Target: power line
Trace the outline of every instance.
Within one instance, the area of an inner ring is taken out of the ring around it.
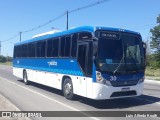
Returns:
[[[11,40],[17,37],[18,36],[20,36],[20,40],[21,42],[21,37],[22,33],[27,33],[33,31],[42,27],[60,18],[64,16],[66,13],[62,14],[59,16],[55,18],[50,20],[47,22],[43,24],[38,26],[31,29],[20,32],[17,34],[13,36],[8,39],[1,41],[2,42],[6,42]]]
[[[19,34],[17,34],[13,36],[8,39],[1,41],[0,41],[0,54],[1,56],[1,52],[2,44],[1,43],[4,42],[10,41],[11,40],[17,37]]]
[[[0,41],[2,42],[6,42],[11,40],[17,37],[18,36],[20,35],[18,34],[15,35],[5,40]]]
[[[25,33],[33,31],[47,25],[48,24],[56,20],[61,18],[61,17],[65,16],[66,13],[64,13],[58,16],[59,17],[54,18],[43,24],[28,30],[23,31],[20,33]]]
[[[146,24],[148,25],[144,25],[135,27],[131,27],[130,29],[145,29],[155,26],[157,24]]]
[[[68,11],[66,11],[67,19],[67,23],[66,28],[68,31],[68,16],[71,12],[72,13],[85,9],[98,5],[108,1],[110,0],[100,0],[96,2],[82,7]]]
[[[17,34],[6,40],[0,41],[2,42],[6,42],[11,40],[18,36],[20,36],[20,42],[21,40],[21,36],[23,33],[27,33],[35,30],[47,25],[52,22],[59,19],[64,16],[67,15],[67,30],[68,28],[68,14],[76,12],[87,8],[92,7],[96,5],[101,4],[110,0],[101,0],[92,4],[81,7],[73,10],[67,11],[60,15],[55,18],[54,18],[43,24],[36,27],[32,28],[28,30],[22,31]]]
[[[48,24],[54,21],[59,19],[64,16],[67,15],[67,30],[68,28],[68,14],[79,11],[83,9],[84,9],[95,6],[96,5],[101,4],[110,0],[101,0],[99,1],[89,5],[78,8],[70,11],[66,11],[66,12],[53,19],[52,19],[45,23],[34,28],[24,31],[21,32],[24,33],[25,33],[33,31],[47,25]]]
[[[98,1],[89,5],[84,6],[73,10],[68,11],[68,13],[72,13],[85,9],[95,6],[99,4],[101,4],[105,2],[109,1],[111,0],[101,0],[99,1]]]

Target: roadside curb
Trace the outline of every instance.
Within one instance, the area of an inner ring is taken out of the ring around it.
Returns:
[[[160,79],[160,77],[152,76],[145,76],[145,78],[150,79],[154,79],[152,80],[156,79]]]
[[[0,94],[0,110],[3,111],[11,111],[9,110],[14,111],[20,111],[20,109],[16,106],[7,98],[1,93]]]
[[[147,78],[143,81],[146,83],[155,83],[160,84],[160,81],[155,80],[153,79],[149,79]]]
[[[154,83],[160,83],[160,77],[150,76],[145,76],[145,81],[147,81],[151,83],[151,82]]]
[[[0,92],[0,111],[3,112],[4,111],[5,112],[9,111],[7,112],[14,111],[20,111],[20,109],[16,106],[7,98],[2,94]],[[0,120],[32,120],[29,118],[17,117],[13,118],[5,116],[6,117],[0,117]]]

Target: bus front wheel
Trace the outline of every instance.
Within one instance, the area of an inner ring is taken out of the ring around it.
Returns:
[[[74,96],[73,91],[73,86],[72,82],[70,78],[65,78],[63,85],[63,93],[66,99],[72,100]]]
[[[27,75],[27,72],[25,70],[23,73],[23,81],[27,86],[29,83]]]

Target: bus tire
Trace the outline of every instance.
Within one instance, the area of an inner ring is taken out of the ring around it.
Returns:
[[[70,78],[65,78],[64,82],[63,83],[63,93],[65,98],[71,100],[73,100],[74,96],[73,91],[73,86],[72,82]]]
[[[26,85],[30,84],[29,83],[27,75],[27,72],[25,70],[23,73],[23,81],[25,84]]]

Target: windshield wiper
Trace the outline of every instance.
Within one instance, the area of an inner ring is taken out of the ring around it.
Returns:
[[[127,48],[129,52],[129,56],[133,62],[133,65],[132,63],[130,64],[134,67],[132,68],[138,72],[138,69],[134,58],[128,46]]]
[[[124,58],[124,55],[123,55],[117,67],[113,72],[114,75],[116,72],[117,72],[121,65]]]
[[[124,45],[122,40],[123,51],[123,55],[117,67],[113,72],[114,75],[119,69],[122,63],[123,60],[124,62],[124,55],[125,57],[124,52]],[[126,62],[125,63],[126,65]]]

